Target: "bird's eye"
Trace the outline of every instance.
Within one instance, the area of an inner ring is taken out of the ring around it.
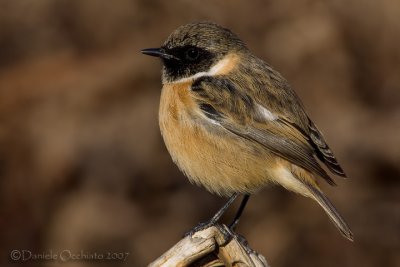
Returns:
[[[198,59],[199,55],[200,54],[198,49],[192,47],[187,50],[186,51],[186,55],[185,55],[187,60],[192,61],[194,61]]]

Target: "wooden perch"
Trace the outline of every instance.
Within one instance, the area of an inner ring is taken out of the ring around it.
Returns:
[[[253,250],[249,247],[246,240],[242,237],[234,233],[225,225],[219,225],[217,224],[187,236],[182,239],[170,249],[153,262],[148,265],[148,267],[182,267],[186,266],[197,267],[215,267],[219,266],[252,267],[269,267],[264,257]]]

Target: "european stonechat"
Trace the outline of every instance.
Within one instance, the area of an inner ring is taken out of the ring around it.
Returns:
[[[141,50],[144,54],[161,58],[163,63],[162,78],[162,88],[159,112],[159,124],[165,144],[173,160],[189,179],[193,183],[203,186],[210,192],[231,198],[207,224],[215,224],[224,212],[240,193],[245,195],[231,227],[235,227],[251,194],[270,183],[280,184],[287,189],[316,200],[343,235],[353,241],[353,235],[346,223],[318,186],[317,178],[322,178],[331,185],[335,185],[334,181],[320,165],[321,161],[334,174],[344,177],[346,176],[319,130],[306,113],[300,99],[285,79],[267,63],[253,55],[242,41],[233,32],[214,23],[200,22],[181,26],[172,33],[160,48],[153,48]]]

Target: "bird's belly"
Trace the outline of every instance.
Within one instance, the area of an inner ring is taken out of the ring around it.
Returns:
[[[223,195],[229,195],[234,192],[251,193],[265,185],[270,179],[276,159],[267,151],[248,141],[231,133],[220,126],[200,117],[196,117],[192,111],[196,108],[190,101],[186,101],[170,88],[164,88],[161,98],[159,121],[161,132],[168,150],[173,160],[192,182],[204,186],[208,191]]]

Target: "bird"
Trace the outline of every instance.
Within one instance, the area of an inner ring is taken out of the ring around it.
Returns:
[[[175,29],[160,47],[140,50],[143,54],[160,58],[162,63],[162,86],[159,110],[159,125],[165,145],[174,162],[191,182],[204,188],[210,192],[229,199],[226,203],[210,220],[199,227],[215,224],[238,196],[242,195],[243,199],[233,221],[230,225],[231,229],[235,228],[251,195],[270,184],[278,184],[291,191],[312,199],[320,205],[343,236],[353,242],[353,234],[346,222],[320,188],[319,181],[323,180],[333,186],[337,184],[326,171],[342,177],[347,177],[320,131],[306,112],[303,104],[286,79],[267,63],[254,55],[240,38],[230,30],[212,22],[192,22]],[[321,167],[323,163],[327,169]]]

